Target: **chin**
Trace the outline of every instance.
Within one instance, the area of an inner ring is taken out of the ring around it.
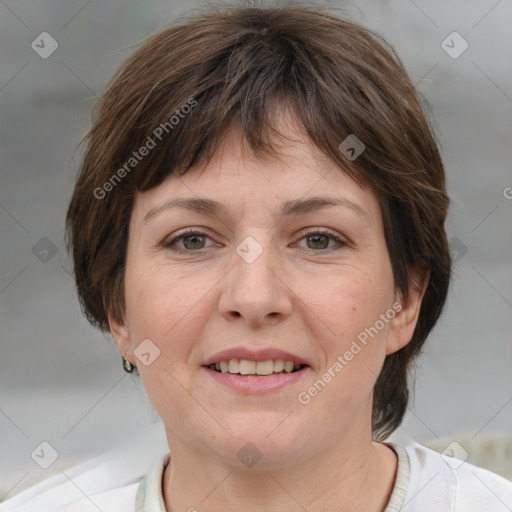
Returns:
[[[303,432],[310,430],[303,428],[301,434],[298,428],[294,428],[290,417],[283,413],[279,414],[271,413],[259,413],[246,414],[243,422],[240,417],[230,423],[227,417],[224,424],[229,425],[228,429],[231,435],[224,431],[221,435],[212,436],[213,441],[207,447],[225,461],[241,469],[245,468],[253,470],[267,470],[283,468],[294,463],[299,455],[303,455],[306,440]]]

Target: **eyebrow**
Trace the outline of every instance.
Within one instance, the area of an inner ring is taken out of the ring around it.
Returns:
[[[369,218],[367,212],[359,205],[345,198],[324,196],[316,196],[305,199],[288,200],[283,203],[280,210],[273,217],[288,217],[301,215],[315,211],[326,207],[341,206],[351,210],[363,218],[369,223]],[[149,210],[143,220],[147,221],[162,211],[177,207],[193,211],[200,214],[212,216],[225,217],[229,217],[229,211],[226,205],[214,200],[205,198],[178,198],[169,200]]]

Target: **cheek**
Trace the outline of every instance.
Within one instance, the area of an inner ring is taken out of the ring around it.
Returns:
[[[337,278],[333,277],[328,284],[328,293],[318,294],[319,299],[324,303],[323,309],[329,312],[329,317],[334,327],[333,331],[344,339],[348,336],[353,337],[366,328],[374,324],[381,314],[392,306],[394,295],[393,280],[390,266],[383,264],[366,268],[360,267],[352,271],[340,273]]]
[[[335,388],[341,387],[357,394],[370,392],[379,372],[386,353],[386,343],[390,320],[394,315],[392,308],[394,297],[393,277],[389,261],[380,264],[361,266],[332,277],[329,284],[328,293],[317,293],[317,310],[327,312],[326,322],[330,327],[328,335],[323,337],[326,369],[337,376],[331,380],[339,383],[328,387]]]
[[[155,343],[160,351],[158,362],[161,367],[175,372],[180,364],[185,366],[194,347],[211,315],[212,304],[208,293],[218,279],[216,273],[211,279],[204,273],[185,272],[180,268],[173,268],[161,264],[152,265],[146,264],[127,266],[126,279],[126,316],[129,327],[132,348],[134,351],[142,340],[148,339]],[[141,367],[141,376],[145,369]]]
[[[150,337],[150,334],[159,340],[164,334],[164,329],[168,330],[191,309],[190,305],[195,295],[194,289],[174,277],[172,272],[162,267],[139,264],[127,265],[125,284],[125,291],[127,318],[132,336],[136,338],[142,336]]]
[[[202,325],[209,317],[204,310],[205,295],[206,291],[201,286],[201,280],[196,278],[181,278],[178,272],[156,265],[127,266],[126,279],[126,309],[132,347],[136,354],[138,345],[144,340],[148,339],[158,347],[158,357],[147,366],[139,360],[137,365],[141,381],[151,402],[161,417],[169,424],[175,424],[194,407],[194,401],[182,386],[186,381],[185,372],[191,371],[187,364],[189,354],[202,329]]]

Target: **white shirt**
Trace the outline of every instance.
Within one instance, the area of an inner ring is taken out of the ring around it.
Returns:
[[[403,447],[391,442],[386,442],[398,454],[398,467],[395,483],[390,500],[383,512],[510,512],[512,508],[512,482],[485,469],[442,455],[415,442]],[[98,508],[103,512],[166,512],[162,492],[162,479],[164,470],[169,460],[169,453],[155,461],[147,473],[111,488],[104,482],[98,491],[85,493],[62,473],[43,481],[0,504],[0,512],[98,512]]]

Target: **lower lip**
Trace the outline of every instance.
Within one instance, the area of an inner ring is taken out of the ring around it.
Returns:
[[[283,373],[266,376],[256,376],[252,375],[246,376],[218,372],[205,367],[201,367],[214,379],[221,384],[243,394],[256,394],[274,391],[285,387],[294,383],[301,379],[308,371],[311,367],[305,366],[301,370],[290,373]]]

